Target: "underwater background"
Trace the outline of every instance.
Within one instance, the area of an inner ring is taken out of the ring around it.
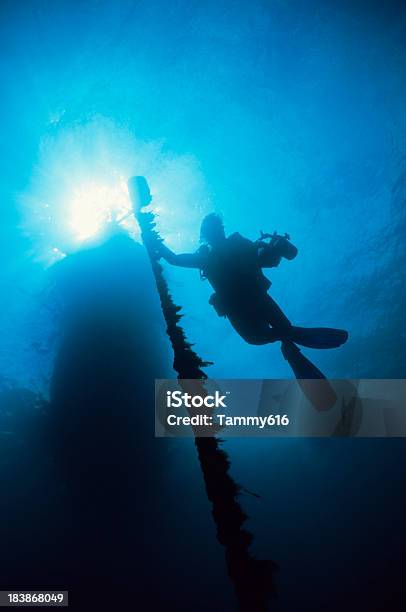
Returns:
[[[149,264],[135,221],[126,215],[129,205],[125,182],[133,174],[144,174],[150,183],[158,230],[176,252],[197,250],[201,217],[213,210],[222,213],[227,231],[257,239],[260,230],[289,232],[300,254],[271,272],[271,295],[297,325],[342,327],[350,332],[348,344],[334,351],[304,351],[329,378],[404,378],[406,373],[405,291],[406,169],[406,10],[401,2],[293,0],[249,1],[8,1],[0,2],[2,96],[1,180],[0,353],[0,536],[0,572],[2,588],[68,588],[77,593],[76,606],[89,605],[89,586],[121,591],[120,607],[148,595],[157,608],[237,610],[192,440],[161,440],[153,438],[153,380],[173,376],[172,355]],[[224,442],[235,480],[260,496],[241,495],[255,554],[278,565],[273,575],[275,589],[268,608],[274,610],[400,610],[395,597],[404,596],[404,467],[406,448],[403,439],[241,440]],[[284,378],[292,375],[277,346],[249,346],[208,305],[211,290],[196,271],[163,267],[173,298],[183,309],[182,326],[200,357],[215,362],[205,371],[212,378]]]

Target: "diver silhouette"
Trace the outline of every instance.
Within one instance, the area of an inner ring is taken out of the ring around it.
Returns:
[[[203,218],[200,233],[202,245],[195,253],[176,254],[161,242],[157,256],[162,257],[169,263],[176,266],[199,269],[202,278],[208,280],[215,291],[209,301],[219,316],[225,316],[240,336],[249,344],[260,345],[280,341],[282,353],[298,379],[321,379],[325,378],[318,368],[305,357],[297,345],[320,349],[335,348],[345,343],[349,336],[345,330],[330,328],[307,328],[294,326],[268,293],[271,283],[263,273],[261,268],[270,268],[278,266],[282,259],[293,260],[297,254],[297,249],[290,241],[288,235],[262,234],[258,241],[252,241],[237,233],[226,236],[222,219],[219,215],[212,213]]]

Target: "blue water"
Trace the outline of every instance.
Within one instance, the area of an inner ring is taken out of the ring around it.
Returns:
[[[273,283],[271,293],[295,324],[340,327],[350,330],[349,342],[339,350],[305,352],[330,378],[404,378],[406,373],[405,295],[406,155],[406,12],[400,2],[291,0],[237,2],[225,1],[85,1],[1,2],[2,139],[0,143],[2,260],[0,286],[2,294],[0,371],[2,388],[27,389],[47,397],[55,359],[61,340],[60,305],[52,296],[55,262],[103,243],[115,205],[124,211],[129,205],[121,186],[131,174],[145,174],[150,181],[160,233],[178,253],[199,247],[199,222],[211,210],[222,212],[227,230],[255,239],[261,230],[289,232],[300,253],[293,262],[285,261],[269,275]],[[400,536],[404,499],[402,473],[406,450],[402,440],[271,441],[243,440],[227,443],[235,478],[262,496],[260,501],[246,497],[256,552],[280,564],[278,610],[359,608],[375,600],[378,611],[395,591],[401,592],[399,557],[404,543]],[[207,370],[210,377],[283,377],[292,375],[277,346],[249,347],[207,304],[211,290],[195,271],[165,267],[165,274],[176,302],[183,306],[185,331],[201,356],[215,363]],[[202,520],[204,534],[212,529],[207,506],[204,519],[199,519],[204,496],[193,447],[184,446],[165,475],[169,487],[188,482],[200,492],[178,506],[179,524]],[[162,321],[156,336],[162,344],[162,371],[172,372]],[[141,281],[138,288],[140,303],[152,304],[151,286]],[[209,557],[221,569],[221,551],[213,536]],[[96,232],[83,238],[79,230],[90,223],[97,217]],[[129,221],[122,229],[138,242],[138,227]],[[92,201],[106,201],[103,211],[85,208]],[[226,577],[218,579],[227,593]]]

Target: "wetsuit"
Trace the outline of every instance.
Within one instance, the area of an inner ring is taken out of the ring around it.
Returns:
[[[276,303],[267,293],[271,283],[262,271],[262,267],[274,267],[279,263],[279,259],[257,243],[251,241],[237,233],[231,235],[219,246],[214,249],[202,248],[198,253],[201,258],[201,268],[203,276],[208,279],[216,293],[212,296],[210,302],[216,309],[219,314],[227,317],[238,333],[248,342],[254,344],[264,344],[280,338],[285,335],[292,324]]]
[[[277,250],[261,241],[253,242],[235,232],[212,248],[204,244],[197,252],[189,254],[175,254],[163,244],[160,248],[160,255],[173,265],[200,269],[203,278],[207,278],[216,292],[209,300],[219,315],[227,317],[234,328],[241,337],[250,344],[265,344],[279,340],[283,342],[293,342],[312,348],[333,348],[341,345],[348,339],[347,331],[331,328],[306,328],[293,326],[277,304],[267,293],[271,283],[263,273],[261,268],[278,266],[281,258]],[[296,254],[297,249],[291,245]]]

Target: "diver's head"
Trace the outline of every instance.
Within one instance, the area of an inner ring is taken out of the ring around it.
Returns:
[[[223,222],[221,216],[215,213],[211,213],[205,217],[202,222],[200,232],[200,238],[201,242],[207,243],[211,246],[215,246],[217,244],[221,242],[225,239],[225,234]]]

